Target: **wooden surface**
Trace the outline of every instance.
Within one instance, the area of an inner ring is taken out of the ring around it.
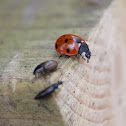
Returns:
[[[110,6],[100,23],[93,32],[89,35],[92,29],[98,22],[105,8],[110,3],[103,0],[103,2],[89,0],[83,1],[79,0],[78,3],[76,0],[70,1],[66,0],[62,1],[57,0],[53,1],[45,0],[31,0],[24,1],[8,0],[4,1],[2,0],[0,6],[0,126],[47,126],[68,126],[66,125],[75,126],[108,126],[113,124],[113,113],[118,106],[114,106],[111,101],[114,101],[112,96],[116,96],[116,94],[112,95],[111,86],[112,84],[110,64],[112,65],[112,63],[109,51],[109,42],[105,42],[106,38],[112,34],[109,34],[109,28],[112,24],[105,24],[105,22],[111,22],[111,10],[115,5]],[[91,58],[90,62],[88,63],[82,58],[78,59],[74,57],[68,59],[64,58],[59,59],[58,55],[54,49],[54,43],[59,36],[66,33],[75,34],[88,39],[90,48],[93,56]],[[44,78],[35,79],[32,73],[36,65],[46,60],[50,60],[54,59],[58,61],[59,65],[56,71]],[[59,80],[64,82],[52,96],[42,100],[36,101],[34,100],[34,96],[41,90]],[[103,27],[106,28],[107,33],[103,32]],[[107,37],[103,38],[105,33]],[[106,18],[110,20],[105,21]],[[105,26],[109,25],[109,27]]]

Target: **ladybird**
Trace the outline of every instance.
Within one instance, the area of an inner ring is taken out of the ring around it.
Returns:
[[[57,39],[57,40],[55,44],[55,48],[57,52],[64,55],[71,56],[79,54],[82,55],[82,56],[87,58],[87,60],[88,62],[91,56],[91,53],[88,47],[88,46],[83,38],[80,37],[72,34],[66,34],[61,36]]]
[[[51,60],[43,62],[36,67],[33,72],[34,75],[36,75],[40,73],[44,74],[45,73],[50,72],[54,70],[55,70],[58,65],[57,61],[53,60]]]
[[[36,97],[34,98],[36,99],[40,99],[45,97],[49,95],[53,92],[56,90],[54,89],[57,89],[59,85],[60,85],[64,82],[61,81],[58,81],[58,82],[48,87],[44,90],[38,93]]]

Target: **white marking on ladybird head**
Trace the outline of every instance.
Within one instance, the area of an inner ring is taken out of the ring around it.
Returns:
[[[85,55],[87,53],[84,52],[81,54],[83,58],[87,59]]]
[[[84,51],[81,55],[82,55],[84,58],[86,53]]]

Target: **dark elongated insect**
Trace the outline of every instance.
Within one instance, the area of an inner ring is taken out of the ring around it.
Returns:
[[[45,73],[50,72],[54,70],[55,70],[58,65],[57,61],[53,60],[51,60],[43,62],[36,67],[33,72],[34,75],[36,75],[40,73],[44,74]]]
[[[58,82],[48,87],[44,90],[38,93],[38,94],[35,98],[35,99],[39,99],[43,98],[47,96],[53,92],[54,92],[56,88],[59,88],[57,87],[63,83],[62,81],[58,81]]]

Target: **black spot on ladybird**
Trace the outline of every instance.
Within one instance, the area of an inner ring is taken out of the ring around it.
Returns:
[[[65,51],[68,53],[70,53],[70,50],[68,49]]]
[[[58,47],[57,43],[55,46],[56,50]]]
[[[68,39],[65,39],[65,43],[69,42],[68,41]]]

